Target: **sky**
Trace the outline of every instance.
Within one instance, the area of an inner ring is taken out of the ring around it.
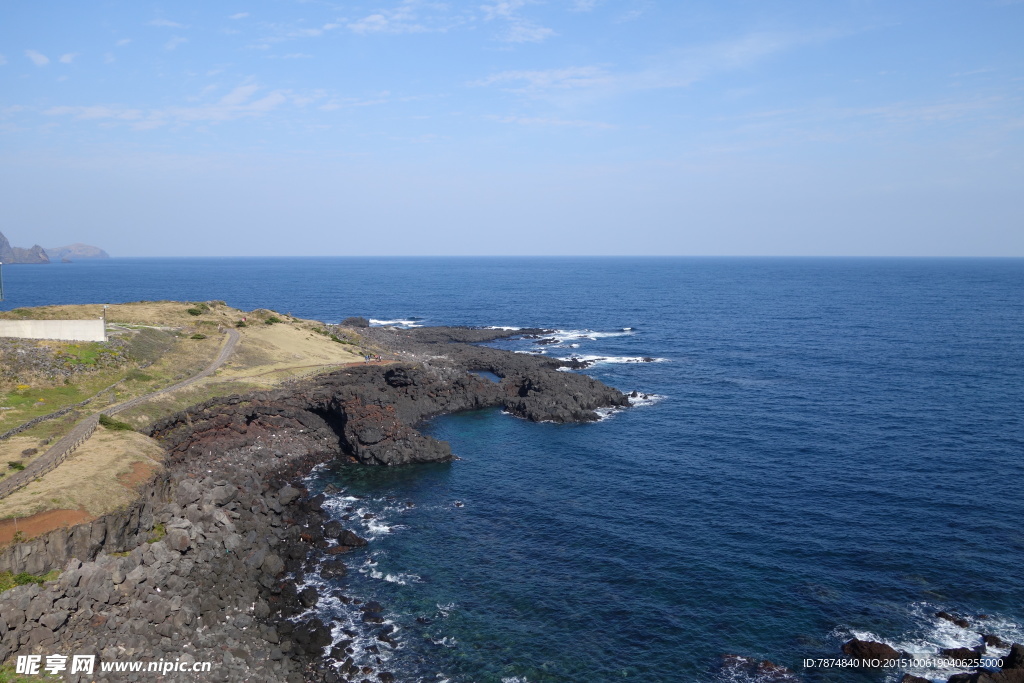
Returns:
[[[196,2],[4,0],[0,5],[0,230],[17,246],[91,243],[117,256],[565,255],[1024,256],[1024,0],[571,0],[381,1],[255,0]]]

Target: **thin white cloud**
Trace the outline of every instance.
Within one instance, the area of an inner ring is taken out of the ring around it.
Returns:
[[[319,110],[326,111],[333,111],[341,109],[356,108],[386,104],[392,101],[391,94],[389,91],[383,91],[373,98],[369,99],[345,98],[347,99],[334,99],[318,107]]]
[[[527,93],[551,90],[562,90],[599,87],[610,84],[614,77],[601,67],[595,66],[585,66],[583,67],[571,67],[543,70],[512,70],[497,73],[469,84],[473,86],[488,86],[496,84],[516,84],[515,91]]]
[[[335,22],[329,22],[316,27],[273,26],[278,35],[269,36],[261,39],[251,47],[258,49],[269,49],[272,45],[290,40],[308,38],[315,38],[320,37],[331,31],[339,28],[340,24]]]
[[[114,53],[108,52],[104,54],[104,63],[108,64],[113,63],[117,60],[115,58],[113,54]]]
[[[34,50],[26,50],[25,54],[38,68],[46,65],[51,61],[48,57]]]
[[[290,54],[278,55],[268,55],[267,58],[272,59],[292,60],[293,59],[309,59],[313,58],[313,54],[301,53],[288,53]]]
[[[638,91],[686,87],[716,74],[749,67],[775,54],[822,37],[816,34],[803,36],[757,33],[731,40],[664,54],[653,60],[648,67],[639,70],[612,72],[601,66],[579,66],[540,70],[499,72],[469,84],[473,86],[502,85],[509,91],[533,97],[556,97],[564,100],[568,90],[580,95],[605,97]]]
[[[44,115],[53,116],[59,116],[70,115],[81,120],[112,119],[127,121],[133,121],[141,119],[144,115],[142,110],[136,109],[129,109],[100,105],[94,106],[57,106],[44,111]]]
[[[526,21],[519,21],[511,24],[507,30],[503,37],[504,41],[513,43],[540,42],[550,37],[557,35],[553,29],[545,27]]]
[[[403,0],[391,8],[378,10],[364,17],[346,22],[346,27],[354,33],[363,34],[403,34],[447,31],[466,22],[466,17],[451,14],[448,5],[418,0]]]
[[[62,55],[59,59],[60,62],[64,64],[71,64],[75,58],[80,55],[77,53],[67,53]]]
[[[124,46],[132,42],[132,39],[128,38],[118,40],[115,44],[117,46]]]
[[[584,12],[592,11],[601,0],[574,0],[572,8],[573,11]]]
[[[0,55],[0,66],[5,65],[7,64],[7,60],[5,56],[1,54]]]
[[[558,34],[554,30],[540,25],[519,15],[519,11],[527,4],[526,0],[497,0],[491,4],[486,4],[479,6],[484,14],[484,21],[503,21],[506,25],[504,31],[499,34],[499,39],[505,42],[516,43],[540,42]]]
[[[240,12],[229,16],[228,18],[232,20],[238,20],[249,17],[251,15],[247,12]]]
[[[188,39],[180,36],[175,36],[170,39],[164,44],[164,49],[170,51],[174,50],[180,45],[188,42]]]
[[[519,125],[541,127],[576,128],[598,130],[607,130],[617,128],[614,125],[602,122],[583,120],[571,120],[547,117],[532,117],[506,116],[504,117],[490,117],[494,120],[500,123],[518,124]]]
[[[72,106],[57,106],[44,111],[45,115],[55,117],[70,117],[76,120],[89,121],[103,121],[126,124],[138,130],[148,130],[168,126],[181,126],[195,124],[222,123],[247,118],[260,117],[269,114],[290,102],[301,105],[308,101],[308,97],[300,97],[286,90],[275,90],[258,97],[263,88],[257,84],[250,83],[238,86],[215,102],[198,105],[147,110],[116,105]]]
[[[161,27],[176,28],[183,29],[189,26],[180,23],[161,18],[160,18],[149,21],[148,25]]]

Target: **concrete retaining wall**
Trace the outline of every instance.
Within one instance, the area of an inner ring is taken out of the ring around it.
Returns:
[[[0,337],[8,337],[34,339],[45,339],[75,341],[106,341],[105,327],[102,318],[92,320],[0,320]]]

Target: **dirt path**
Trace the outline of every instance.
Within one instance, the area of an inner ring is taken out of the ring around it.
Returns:
[[[24,538],[28,539],[55,529],[67,526],[73,526],[93,518],[90,514],[83,510],[51,510],[27,517],[16,519],[0,520],[0,546],[11,542],[17,532],[21,532]]]
[[[57,467],[73,451],[92,435],[98,425],[100,413],[96,413],[84,419],[44,454],[30,463],[25,469],[0,481],[0,498],[4,497]],[[102,412],[109,415],[134,407],[152,398],[170,393],[189,386],[202,379],[211,375],[228,360],[235,350],[240,340],[239,331],[227,328],[227,340],[215,360],[204,370],[183,381],[171,386],[108,408]]]

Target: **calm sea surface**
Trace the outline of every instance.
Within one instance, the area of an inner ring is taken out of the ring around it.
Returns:
[[[771,660],[797,670],[806,681],[895,681],[896,671],[860,674],[803,667],[804,658],[833,656],[850,635],[875,638],[918,653],[978,641],[977,631],[1024,639],[1024,260],[720,259],[324,259],[118,259],[105,262],[4,267],[5,309],[43,304],[216,299],[246,309],[262,307],[332,322],[351,315],[408,323],[549,327],[560,331],[558,345],[539,347],[527,341],[501,343],[506,348],[605,358],[587,372],[613,386],[655,394],[654,400],[591,425],[531,424],[494,410],[442,417],[424,427],[463,459],[452,464],[386,470],[324,469],[311,477],[314,487],[338,486],[332,508],[375,515],[355,526],[375,542],[350,556],[349,595],[383,602],[401,644],[387,665],[411,681],[744,681],[752,677],[720,666],[724,653]],[[932,616],[939,609],[989,617],[967,631]],[[341,604],[327,603],[323,612],[341,621],[348,618]]]

